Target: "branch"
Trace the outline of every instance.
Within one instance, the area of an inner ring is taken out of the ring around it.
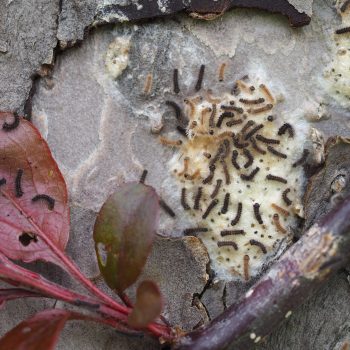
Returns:
[[[175,349],[180,350],[215,350],[224,349],[229,346],[236,350],[250,348],[262,338],[272,332],[282,320],[289,316],[293,310],[309,297],[340,268],[344,266],[349,260],[350,242],[350,196],[349,196],[327,215],[309,229],[300,240],[289,249],[272,267],[267,274],[254,285],[237,304],[231,306],[222,314],[205,327],[190,333],[186,336],[179,339]]]

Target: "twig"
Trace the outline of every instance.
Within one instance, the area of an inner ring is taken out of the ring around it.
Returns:
[[[308,230],[299,241],[292,246],[272,267],[267,274],[250,289],[239,302],[230,307],[208,325],[179,339],[175,349],[182,350],[214,350],[225,349],[229,346],[236,350],[252,348],[254,344],[274,330],[282,320],[290,315],[292,311],[309,297],[333,274],[347,263],[349,259],[350,239],[350,195],[326,216]]]

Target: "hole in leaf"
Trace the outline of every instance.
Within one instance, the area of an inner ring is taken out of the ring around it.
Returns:
[[[33,241],[35,243],[39,242],[38,241],[36,234],[35,234],[31,232],[24,232],[19,236],[19,240],[22,245],[26,247]]]

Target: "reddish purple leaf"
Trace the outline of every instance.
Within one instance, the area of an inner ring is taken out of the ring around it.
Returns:
[[[4,337],[0,339],[0,349],[23,350],[47,350],[54,349],[61,331],[68,320],[79,319],[83,319],[85,316],[65,310],[53,309],[55,310],[45,310],[36,314],[32,317],[22,322],[14,328],[4,335]]]
[[[119,187],[117,191],[109,197],[101,209],[95,222],[94,233],[95,247],[101,273],[108,285],[119,293],[121,293],[136,281],[144,266],[151,248],[153,242],[158,221],[159,209],[158,197],[153,188],[139,183],[130,183]]]
[[[62,175],[55,161],[52,156],[47,144],[38,131],[30,122],[11,113],[0,112],[0,190],[2,194],[0,198],[1,211],[0,216],[0,250],[10,258],[30,262],[38,259],[58,263],[55,257],[39,235],[43,234],[56,245],[59,249],[64,250],[69,236],[69,210],[66,186]]]
[[[144,281],[138,286],[136,298],[136,302],[132,311],[128,318],[129,325],[135,328],[144,328],[152,322],[158,318],[162,310],[162,297],[159,289],[155,282],[151,281]]]

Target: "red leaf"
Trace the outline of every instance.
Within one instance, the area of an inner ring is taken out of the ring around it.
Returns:
[[[0,289],[0,309],[4,306],[6,301],[14,300],[19,298],[34,297],[39,297],[43,296],[35,292],[28,291],[24,289],[16,288],[8,288],[6,289]]]
[[[48,350],[54,348],[58,340],[60,333],[65,325],[66,321],[74,319],[82,319],[84,316],[65,310],[53,309],[55,310],[45,310],[36,314],[32,317],[22,322],[14,328],[4,335],[4,337],[0,339],[0,349],[23,350]]]
[[[153,188],[139,183],[130,183],[119,187],[117,191],[109,197],[101,209],[95,222],[94,233],[95,247],[101,273],[108,285],[119,293],[121,293],[132,284],[136,281],[144,266],[152,245],[158,221],[159,208],[158,197]]]
[[[0,112],[0,190],[2,194],[0,198],[1,211],[0,216],[0,250],[11,259],[18,259],[29,262],[39,259],[59,263],[39,235],[43,234],[56,245],[59,249],[64,250],[69,236],[69,208],[67,204],[67,192],[65,182],[51,153],[47,144],[38,131],[31,123],[10,113]]]
[[[128,318],[128,324],[135,328],[144,328],[152,322],[158,318],[162,310],[162,297],[159,289],[157,285],[152,281],[144,281],[138,286],[136,298],[136,302],[133,309]]]

